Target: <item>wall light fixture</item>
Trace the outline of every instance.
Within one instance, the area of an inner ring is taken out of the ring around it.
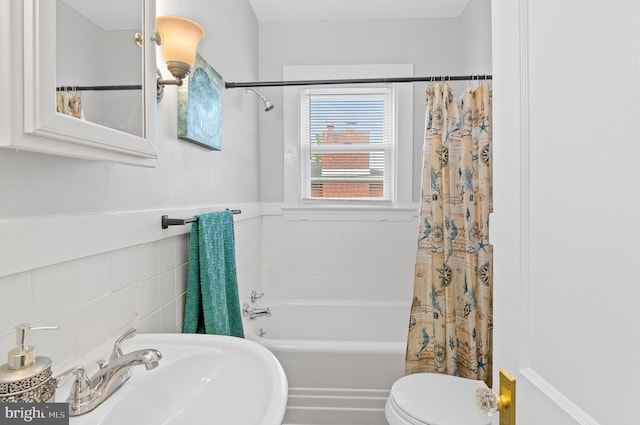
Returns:
[[[185,18],[176,16],[162,16],[156,18],[156,31],[155,41],[158,46],[162,45],[164,59],[170,72],[175,79],[163,79],[159,70],[157,71],[158,75],[157,81],[158,101],[162,98],[162,95],[165,85],[173,85],[182,86],[184,78],[188,75],[190,69],[194,66],[198,44],[205,37],[205,31],[200,25],[195,22]]]

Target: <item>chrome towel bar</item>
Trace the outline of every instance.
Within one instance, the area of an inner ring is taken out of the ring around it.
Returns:
[[[198,217],[193,217],[185,219],[178,219],[170,218],[166,215],[161,216],[161,223],[162,229],[166,229],[170,226],[175,225],[183,225],[194,222],[198,221]],[[241,214],[242,211],[238,209],[230,210],[234,214]]]

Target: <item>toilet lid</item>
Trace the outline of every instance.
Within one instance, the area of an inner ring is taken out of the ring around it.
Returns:
[[[483,415],[475,400],[475,393],[478,388],[486,388],[486,384],[480,381],[434,373],[420,373],[406,376],[395,382],[392,387],[390,397],[391,405],[397,413],[410,423],[418,425],[491,425],[491,418]]]

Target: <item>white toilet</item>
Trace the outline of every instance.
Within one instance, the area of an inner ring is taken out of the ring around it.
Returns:
[[[490,417],[483,415],[476,403],[476,389],[481,388],[487,388],[485,382],[435,373],[419,373],[405,376],[396,381],[393,385],[385,407],[385,414],[389,425],[491,425],[492,421]]]

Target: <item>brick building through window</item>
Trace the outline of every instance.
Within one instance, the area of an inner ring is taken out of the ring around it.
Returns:
[[[383,180],[382,169],[379,165],[384,156],[383,152],[355,152],[338,152],[316,153],[312,155],[311,162],[312,166],[311,173],[311,197],[316,198],[383,198]],[[316,137],[316,142],[322,146],[335,145],[345,145],[370,144],[370,131],[358,130],[352,127],[348,127],[344,130],[336,130],[334,125],[329,124],[320,137]]]
[[[350,200],[358,202],[387,202],[393,200],[393,157],[395,146],[393,127],[392,89],[386,88],[358,88],[334,89],[309,89],[301,91],[300,122],[300,147],[303,160],[301,168],[301,191],[302,199],[340,202]]]

